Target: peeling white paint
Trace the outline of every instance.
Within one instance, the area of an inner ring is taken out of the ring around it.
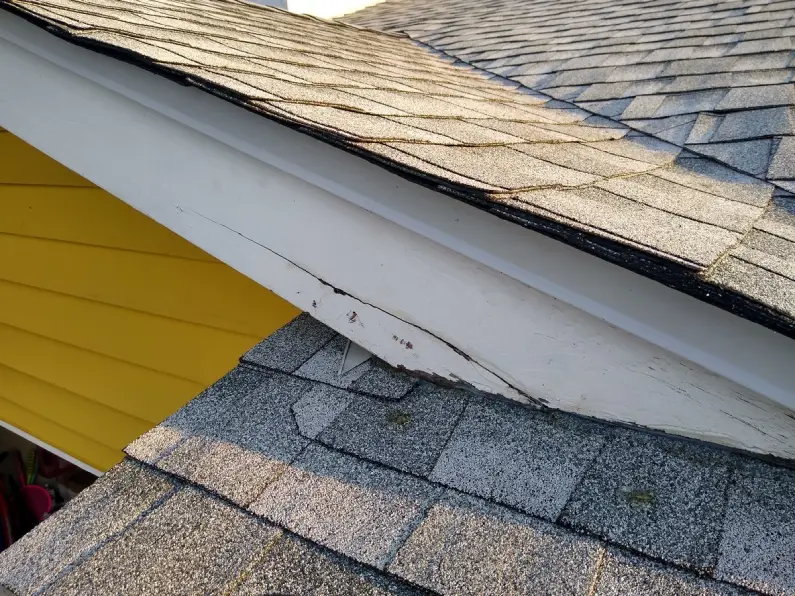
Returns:
[[[369,164],[193,89],[181,87],[144,71],[66,44],[7,14],[0,14],[0,37],[17,41],[0,43],[0,123],[35,146],[305,310],[394,365],[468,383],[477,388],[527,402],[529,395],[554,407],[604,419],[632,423],[782,457],[795,457],[795,420],[786,404],[795,404],[795,381],[789,371],[794,342],[554,241],[397,178]]]

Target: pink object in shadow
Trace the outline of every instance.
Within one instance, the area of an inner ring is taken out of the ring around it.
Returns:
[[[35,518],[37,522],[43,521],[52,508],[52,498],[49,492],[43,487],[36,485],[26,485],[21,490],[22,495],[29,511]]]

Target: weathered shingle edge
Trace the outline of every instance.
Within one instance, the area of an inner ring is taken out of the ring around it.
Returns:
[[[126,459],[171,479],[178,485],[190,487],[248,515],[274,526],[286,534],[306,541],[323,550],[334,554],[356,565],[361,565],[376,573],[385,575],[390,580],[409,585],[420,593],[431,594],[437,593],[391,570],[398,554],[407,544],[414,534],[426,520],[431,510],[443,500],[446,495],[457,495],[481,504],[485,507],[503,511],[507,514],[529,519],[534,523],[546,525],[578,540],[592,541],[603,549],[633,557],[649,565],[659,567],[662,572],[677,574],[692,580],[701,578],[717,586],[721,585],[739,593],[756,594],[739,584],[715,577],[713,573],[687,567],[618,543],[613,542],[597,533],[563,523],[560,519],[551,522],[513,506],[439,483],[422,476],[396,469],[392,466],[354,455],[344,450],[334,448],[316,441],[312,441],[300,452],[304,453],[313,444],[342,457],[350,457],[390,473],[395,473],[416,479],[438,489],[438,496],[430,500],[390,552],[388,564],[382,569],[306,536],[267,516],[242,507],[226,496],[202,484],[175,473],[127,455]],[[687,446],[690,442],[674,437],[673,442]],[[266,486],[270,487],[280,480],[281,474]],[[594,585],[598,583],[600,576],[598,572],[594,575]],[[11,596],[22,596],[10,592]]]
[[[484,190],[451,182],[389,160],[354,145],[344,137],[332,135],[325,129],[287,118],[282,114],[245,102],[242,96],[231,90],[199,81],[181,71],[160,65],[135,52],[73,35],[68,29],[56,25],[33,13],[0,0],[0,8],[19,17],[70,43],[144,69],[184,86],[193,86],[247,110],[365,159],[411,182],[458,199],[496,216],[556,239],[696,298],[795,339],[795,319],[738,291],[723,287],[702,278],[699,273],[685,263],[652,253],[648,247],[641,249],[628,243],[581,230],[575,227],[573,221],[569,225],[494,202]],[[536,95],[540,92],[503,77],[456,60],[457,65],[467,64],[468,68],[509,84],[514,89],[524,88]],[[550,96],[551,100],[585,111],[600,117],[604,116]],[[715,163],[722,163],[709,156],[699,156]],[[437,55],[444,53],[434,48],[428,54]],[[351,25],[335,22],[340,26],[351,27]],[[614,121],[620,125],[627,126],[624,122]],[[412,39],[403,34],[397,37]],[[637,131],[646,136],[653,137],[642,131]]]

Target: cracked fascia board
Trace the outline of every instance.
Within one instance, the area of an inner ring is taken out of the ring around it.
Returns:
[[[452,347],[449,343],[416,325],[352,295],[267,247],[249,238],[237,231],[195,211],[196,219],[190,226],[195,229],[209,226],[206,232],[208,236],[226,235],[234,244],[236,236],[250,243],[249,252],[256,261],[273,260],[275,265],[288,264],[291,270],[288,283],[296,303],[301,307],[299,295],[314,296],[308,311],[313,315],[369,351],[376,354],[401,369],[427,377],[438,377],[466,385],[483,392],[505,396],[524,403],[541,403],[537,399],[530,397],[459,349]],[[437,352],[444,355],[438,365],[441,370],[429,369],[419,360],[419,354]],[[380,339],[389,336],[397,348],[385,351]],[[468,368],[474,375],[462,375],[461,368]],[[352,322],[349,313],[353,311],[357,313],[356,320]],[[364,320],[371,329],[365,333]],[[380,356],[397,351],[399,355]],[[289,300],[290,295],[282,295]]]
[[[548,267],[561,254],[570,257],[564,272],[545,271],[550,276],[572,273],[596,291],[642,292],[649,317],[668,315],[667,326],[697,327],[688,338],[696,342],[701,315],[716,323],[714,343],[726,342],[728,330],[744,338],[742,345],[731,344],[735,368],[747,361],[762,367],[748,383],[775,390],[770,380],[794,383],[783,360],[789,342],[774,351],[776,334],[549,239],[402,180],[370,164],[192,88],[182,87],[142,70],[67,44],[4,12],[0,16],[0,37],[10,36],[9,28],[25,29],[12,43],[0,40],[0,77],[10,82],[0,89],[0,122],[12,132],[202,248],[303,309],[393,365],[527,402],[526,395],[558,408],[600,418],[636,424],[782,457],[795,457],[795,422],[781,405],[681,357],[690,343],[670,344],[671,339],[635,325],[636,334],[622,330],[635,304],[625,295],[610,295],[623,311],[606,310],[574,293],[519,268],[520,261]],[[397,201],[396,192],[424,207],[421,222],[378,200],[383,194]],[[479,237],[486,231],[502,239],[491,254],[466,242],[467,233]],[[380,191],[365,197],[343,186],[345,176]],[[714,354],[701,343],[688,354],[708,364]],[[302,170],[297,155],[324,171]],[[459,236],[442,226],[454,214]],[[684,307],[672,313],[657,295]],[[329,169],[340,169],[340,178],[329,177]],[[662,348],[659,343],[678,348],[678,354]]]
[[[406,325],[404,333],[393,334],[392,339],[401,346],[416,353],[420,346],[411,337],[423,337],[447,347],[460,358],[471,364],[473,369],[481,375],[486,383],[473,382],[455,373],[456,367],[444,368],[448,375],[444,375],[434,370],[427,370],[419,366],[412,369],[410,363],[392,363],[400,369],[423,376],[441,380],[447,380],[482,391],[513,398],[524,403],[544,404],[545,400],[533,397],[516,387],[496,373],[481,364],[474,358],[444,339],[413,323],[388,312],[374,304],[364,301],[329,282],[263,244],[222,223],[216,221],[192,209],[188,209],[200,218],[223,229],[227,232],[238,236],[281,259],[313,278],[321,285],[326,287],[335,295],[350,299],[347,303],[353,301],[359,306],[359,311],[349,310],[346,315],[348,324],[362,326],[360,312],[364,307],[371,313],[377,311]],[[312,311],[317,318],[322,299],[312,301]],[[348,337],[351,329],[348,325],[347,332],[339,331]],[[360,345],[372,353],[376,352],[364,345]],[[356,313],[356,317],[352,317],[350,313]],[[182,213],[186,211],[180,207]]]

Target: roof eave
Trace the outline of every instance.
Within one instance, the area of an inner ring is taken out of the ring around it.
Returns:
[[[0,122],[22,138],[396,366],[527,402],[533,401],[595,417],[636,424],[782,457],[795,458],[795,379],[791,374],[792,340],[622,268],[406,180],[354,156],[192,88],[184,87],[135,67],[63,42],[12,14],[0,13]]]

